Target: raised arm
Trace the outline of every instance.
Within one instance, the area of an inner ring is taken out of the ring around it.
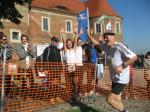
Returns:
[[[74,41],[74,48],[77,47],[77,38],[79,37],[77,31],[76,27],[74,33],[75,34]]]
[[[64,53],[66,53],[67,48],[66,47],[66,42],[65,31],[62,27],[60,31],[60,36],[62,40],[64,49]]]
[[[87,29],[87,32],[88,38],[92,41],[94,45],[99,45],[99,41],[95,40],[92,35],[93,33],[93,32],[92,28],[90,32],[88,27]]]
[[[77,33],[77,29],[76,28],[74,32],[75,34],[74,43],[74,47],[77,47],[77,41],[79,37],[80,39],[80,37],[83,33],[83,32],[81,28],[79,33]]]

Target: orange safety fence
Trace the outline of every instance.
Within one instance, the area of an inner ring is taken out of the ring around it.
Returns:
[[[23,67],[25,66],[20,65],[17,63],[11,63],[7,64],[6,69],[5,80],[5,84],[4,89],[5,87],[4,107],[4,111],[9,112],[13,112],[20,111],[18,112],[29,111],[27,112],[45,109],[47,107],[54,104],[58,104],[70,101],[70,99],[75,98],[79,96],[88,96],[93,89],[96,88],[96,93],[103,95],[107,95],[109,92],[111,88],[111,84],[108,67],[105,67],[104,72],[104,77],[100,80],[96,81],[96,85],[95,83],[94,85],[95,65],[87,63],[84,63],[83,66],[76,66],[74,71],[72,68],[72,71],[68,70],[68,66],[66,65],[62,65],[62,63],[47,63],[35,62],[33,65],[28,68]],[[138,99],[150,99],[150,72],[149,70],[139,69],[132,69],[130,79],[130,83],[126,86],[124,91],[123,94],[123,98]],[[2,75],[2,66],[1,64],[0,75],[0,91],[1,93]]]

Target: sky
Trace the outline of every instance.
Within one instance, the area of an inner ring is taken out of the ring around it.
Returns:
[[[150,51],[150,0],[108,0],[109,3],[116,12],[122,17],[123,17],[123,28],[122,26],[123,32],[123,43],[124,43],[132,50],[138,54],[144,53],[142,54],[144,54],[148,51]]]
[[[123,35],[123,43],[127,45],[131,50],[138,54],[144,54],[148,51],[150,51],[150,0],[108,0],[109,3],[112,7],[123,19],[122,23]],[[83,1],[87,1],[85,0],[80,0]]]

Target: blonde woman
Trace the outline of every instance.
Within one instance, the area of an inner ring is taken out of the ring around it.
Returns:
[[[77,93],[79,89],[79,81],[78,74],[75,73],[76,69],[76,66],[78,62],[79,64],[78,60],[81,60],[80,63],[81,61],[82,63],[82,59],[78,59],[81,58],[76,56],[79,55],[79,53],[81,53],[83,52],[78,52],[78,53],[78,54],[75,52],[80,51],[77,48],[77,38],[78,40],[79,42],[79,39],[76,37],[80,36],[78,35],[77,34],[75,30],[75,37],[73,41],[70,39],[65,40],[65,39],[66,38],[62,37],[64,44],[64,51],[67,67],[67,71],[69,71],[69,73],[67,72],[66,76],[70,78],[66,78],[66,81],[70,83],[66,83],[69,84],[65,86],[67,87],[66,90],[67,88],[69,92],[71,89],[71,102],[69,103],[74,103],[72,102],[76,99],[76,95],[79,93]],[[68,93],[68,96],[70,96],[70,93]],[[82,54],[80,55],[81,57],[82,55]],[[62,35],[62,32],[61,33]]]

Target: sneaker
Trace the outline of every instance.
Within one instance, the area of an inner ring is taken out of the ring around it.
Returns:
[[[121,112],[130,112],[126,109],[125,109]]]

